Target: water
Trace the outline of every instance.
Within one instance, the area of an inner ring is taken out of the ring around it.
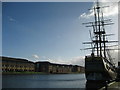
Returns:
[[[86,78],[85,80],[85,75],[83,74],[52,74],[50,75],[3,75],[2,78],[2,88],[85,88]]]

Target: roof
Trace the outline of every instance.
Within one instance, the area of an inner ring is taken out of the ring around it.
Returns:
[[[1,56],[2,60],[6,60],[13,61],[19,61],[26,62],[30,62],[26,59],[17,58],[7,57],[6,57],[2,56],[2,58]]]

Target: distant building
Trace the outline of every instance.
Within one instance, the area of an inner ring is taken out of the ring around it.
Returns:
[[[36,72],[40,72],[53,73],[67,73],[78,72],[81,73],[79,72],[84,72],[84,67],[79,66],[75,65],[68,65],[62,64],[58,64],[47,62],[36,62],[35,64],[35,68]]]
[[[36,62],[35,65],[35,71],[38,72],[44,72],[48,73],[49,71],[49,64],[51,63],[47,62]]]
[[[2,72],[38,72],[53,73],[70,73],[74,72],[72,73],[76,72],[81,73],[79,72],[84,72],[84,67],[79,66],[75,65],[58,64],[52,63],[46,61],[42,62],[36,62],[34,63],[25,59],[16,58],[6,57],[2,57]]]
[[[84,67],[76,65],[72,66],[73,68],[72,67],[72,72],[84,72]]]
[[[2,57],[2,71],[5,72],[17,72],[30,71],[35,71],[35,68],[33,67],[35,67],[34,63],[29,61],[25,59],[14,58],[8,57]]]

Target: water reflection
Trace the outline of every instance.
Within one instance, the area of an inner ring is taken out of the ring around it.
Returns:
[[[99,89],[105,86],[107,84],[104,82],[105,83],[101,82],[86,82],[85,75],[83,74],[53,74],[51,75],[3,75],[2,80],[2,84],[3,88],[62,88],[62,89],[63,90],[63,88],[69,88],[69,89],[72,88],[79,90],[82,90],[80,89],[85,90],[85,89],[88,90]]]
[[[85,81],[86,83],[85,75],[83,74],[52,74],[50,75],[3,75],[2,80],[2,87],[5,88],[78,88],[82,89],[80,88],[85,88]]]

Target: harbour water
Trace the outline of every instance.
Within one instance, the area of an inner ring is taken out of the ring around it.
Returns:
[[[83,88],[84,90],[86,83],[85,74],[52,74],[48,75],[3,75],[2,78],[2,88]]]

